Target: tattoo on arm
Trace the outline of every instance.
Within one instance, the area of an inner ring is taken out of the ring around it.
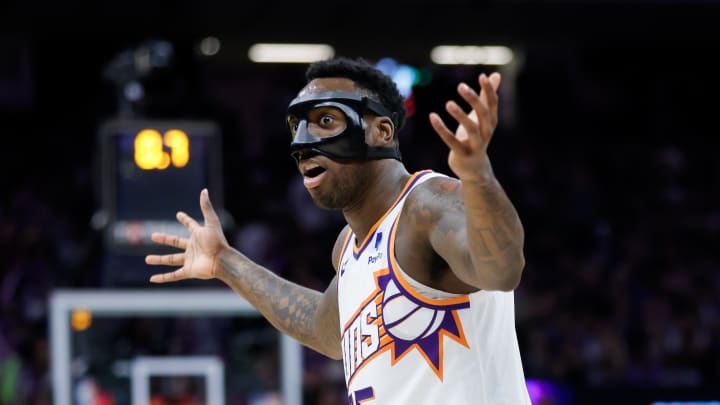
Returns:
[[[281,278],[270,271],[259,266],[238,253],[234,252],[225,255],[220,259],[228,274],[222,279],[247,300],[264,315],[267,320],[280,331],[298,340],[302,343],[326,355],[331,355],[328,351],[328,347],[332,347],[332,331],[323,329],[319,331],[316,327],[316,320],[323,296],[321,292],[306,288]],[[338,338],[334,344],[340,347]]]
[[[480,264],[488,267],[488,275],[499,283],[491,287],[505,288],[516,285],[520,272],[524,266],[524,258],[522,252],[524,240],[524,232],[518,216],[513,205],[497,180],[490,183],[480,185],[474,184],[462,184],[462,194],[466,207],[468,241],[473,259]],[[485,247],[485,251],[476,248],[481,246]]]
[[[410,214],[415,224],[433,227],[436,242],[446,254],[459,257],[446,257],[447,263],[456,263],[453,269],[471,277],[466,282],[476,279],[473,275],[477,272],[476,265],[480,265],[485,273],[501,275],[518,260],[518,249],[522,247],[523,231],[514,208],[498,183],[474,185],[464,190],[461,182],[453,179],[440,179],[430,182],[428,199],[417,198],[413,203]],[[458,252],[458,248],[466,251]]]
[[[291,335],[296,336],[301,340],[311,340],[314,336],[313,328],[315,315],[320,301],[320,294],[288,283],[273,277],[260,277],[251,284],[252,295],[261,296],[267,293],[267,307],[273,313],[273,317],[280,324],[283,331]]]

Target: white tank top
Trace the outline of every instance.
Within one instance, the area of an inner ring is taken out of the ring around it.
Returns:
[[[530,401],[524,377],[515,329],[514,296],[512,292],[480,291],[465,295],[451,294],[425,286],[409,278],[400,268],[394,256],[396,226],[406,197],[414,187],[430,178],[443,175],[429,171],[414,173],[392,206],[375,224],[361,244],[352,231],[348,232],[338,267],[338,297],[344,370],[350,405],[389,405],[486,404],[529,405]]]

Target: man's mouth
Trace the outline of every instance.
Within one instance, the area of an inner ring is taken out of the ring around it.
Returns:
[[[313,178],[318,176],[325,172],[326,170],[325,168],[318,166],[316,166],[306,171],[304,175],[306,177]]]
[[[326,172],[325,168],[313,162],[306,163],[308,164],[303,164],[301,168],[304,179],[303,179],[305,187],[309,189],[314,188],[319,186]]]

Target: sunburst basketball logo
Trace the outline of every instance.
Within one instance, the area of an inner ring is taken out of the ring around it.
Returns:
[[[378,277],[378,284],[383,290],[383,302],[381,316],[387,333],[393,338],[392,349],[392,364],[396,363],[415,348],[442,381],[443,376],[442,367],[443,337],[446,336],[464,346],[468,346],[458,315],[457,310],[469,307],[469,300],[465,297],[450,300],[451,302],[438,305],[425,302],[405,289],[400,281],[395,278],[393,273]]]
[[[469,300],[467,296],[435,300],[417,296],[411,293],[405,284],[386,268],[375,273],[376,289],[364,302],[362,306],[344,327],[342,341],[346,379],[348,383],[357,372],[376,357],[387,350],[391,352],[391,365],[394,365],[412,351],[417,350],[441,381],[443,377],[443,349],[446,337],[466,347],[468,344],[457,311],[469,307]]]

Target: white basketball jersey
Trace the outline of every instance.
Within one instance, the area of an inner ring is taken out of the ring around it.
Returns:
[[[530,401],[524,378],[515,329],[514,296],[512,292],[480,291],[466,295],[452,294],[432,289],[409,278],[398,265],[394,253],[396,227],[406,196],[415,186],[432,177],[442,175],[429,171],[414,173],[394,203],[372,228],[364,241],[357,241],[354,232],[348,232],[338,267],[338,295],[344,369],[350,405],[389,405],[486,404],[529,405]]]

